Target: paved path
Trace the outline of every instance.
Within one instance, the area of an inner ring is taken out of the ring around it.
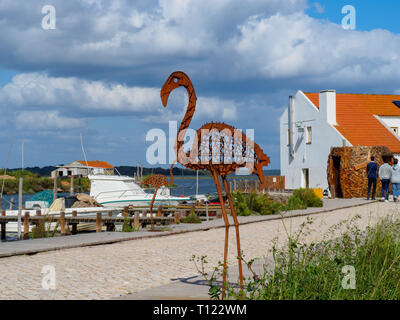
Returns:
[[[163,232],[135,232],[131,233],[115,232],[89,233],[71,236],[37,239],[33,239],[26,241],[13,241],[0,243],[0,258],[18,255],[32,254],[47,251],[98,245],[105,244],[109,244],[117,242],[165,236],[182,233],[224,227],[224,223],[222,219],[201,222],[201,224],[181,224],[167,226],[171,231]],[[281,213],[285,217],[290,217],[313,214],[323,212],[360,205],[371,203],[363,199],[324,199],[324,208],[309,208],[305,210],[297,210]],[[255,222],[281,219],[281,214],[275,215],[261,216],[238,217],[241,225]]]
[[[210,230],[170,235],[162,238],[154,237],[113,243],[106,245],[89,246],[44,252],[32,255],[23,255],[0,258],[0,299],[103,299],[123,297],[130,298],[140,297],[141,292],[157,298],[154,291],[165,292],[160,286],[183,282],[175,279],[187,279],[197,275],[193,264],[190,260],[192,255],[207,255],[210,268],[222,260],[224,235],[223,229],[208,229]],[[258,257],[268,257],[273,241],[280,245],[284,245],[287,239],[285,228],[294,232],[307,217],[298,216],[291,218],[265,221],[241,225],[241,245],[247,259]],[[356,223],[363,228],[367,225],[375,222],[378,217],[397,213],[397,203],[371,203],[362,206],[332,211],[312,216],[314,221],[305,241],[321,241],[324,236],[334,236],[334,233],[328,233],[329,227],[359,214],[361,218]],[[43,273],[41,275],[42,268],[47,265],[54,266],[56,273],[56,290],[42,290]],[[229,262],[233,270],[236,265],[236,258],[234,229],[231,229]],[[169,297],[183,298],[178,284],[175,290],[170,290]],[[184,292],[186,298],[190,298],[189,292]],[[334,206],[332,202],[325,207]]]

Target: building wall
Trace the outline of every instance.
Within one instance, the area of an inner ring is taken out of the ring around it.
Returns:
[[[392,132],[396,131],[392,128],[397,128],[397,133],[395,133],[395,135],[400,141],[400,117],[390,116],[376,116],[376,118]]]
[[[302,92],[299,90],[293,98],[294,112],[294,122],[299,124],[304,128],[304,132],[300,132],[295,124],[294,141],[294,145],[295,153],[292,160],[289,153],[288,136],[288,109],[285,110],[280,119],[280,142],[281,164],[281,175],[285,176],[285,189],[294,189],[304,187],[303,169],[308,169],[309,173],[309,188],[322,188],[324,189],[328,187],[327,174],[327,162],[331,146],[343,146],[343,140],[345,140],[347,146],[352,146],[334,127],[327,122],[327,115],[330,112],[320,112]],[[311,126],[312,133],[311,144],[306,144],[306,127]],[[301,123],[298,121],[306,121]]]

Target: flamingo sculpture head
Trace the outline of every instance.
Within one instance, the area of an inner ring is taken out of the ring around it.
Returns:
[[[160,94],[163,106],[166,107],[170,93],[177,88],[182,86],[186,88],[189,94],[189,97],[193,99],[192,95],[193,93],[195,100],[196,98],[195,96],[194,89],[191,93],[193,86],[190,79],[184,72],[180,71],[176,71],[171,74],[166,81],[162,87],[161,90]]]

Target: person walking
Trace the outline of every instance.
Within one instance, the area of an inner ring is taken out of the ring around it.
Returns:
[[[374,156],[371,156],[371,162],[367,164],[367,168],[368,188],[368,193],[367,200],[371,199],[370,198],[371,190],[371,186],[372,188],[372,200],[375,200],[376,187],[377,183],[378,167],[378,166],[374,161]]]
[[[388,161],[385,157],[384,161],[384,164],[379,167],[379,177],[381,181],[382,189],[382,201],[388,202],[389,192],[389,184],[390,182],[392,169],[388,163]]]
[[[395,202],[398,200],[400,200],[399,198],[400,192],[400,167],[398,164],[398,160],[396,157],[394,160],[394,163],[392,167],[391,175],[391,179],[393,195],[393,201]]]

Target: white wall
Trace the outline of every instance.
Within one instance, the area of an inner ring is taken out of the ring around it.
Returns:
[[[324,189],[328,187],[327,174],[326,175],[328,156],[332,146],[338,147],[342,146],[344,137],[331,125],[327,121],[327,114],[319,111],[301,91],[298,91],[294,97],[294,122],[309,120],[314,120],[301,123],[303,127],[312,126],[312,144],[306,144],[306,129],[302,135],[297,130],[295,125],[294,141],[295,153],[294,159],[290,161],[289,150],[287,143],[288,121],[288,109],[285,110],[280,119],[280,141],[281,163],[281,175],[285,175],[285,189],[292,189],[300,188],[302,180],[302,169],[309,168],[309,188],[322,188]],[[346,139],[346,145],[351,147],[351,145]]]
[[[398,129],[399,130],[397,136],[395,133],[395,137],[397,137],[400,141],[400,117],[390,116],[376,116],[377,119],[383,124],[392,132],[393,132],[392,127],[397,127]]]

